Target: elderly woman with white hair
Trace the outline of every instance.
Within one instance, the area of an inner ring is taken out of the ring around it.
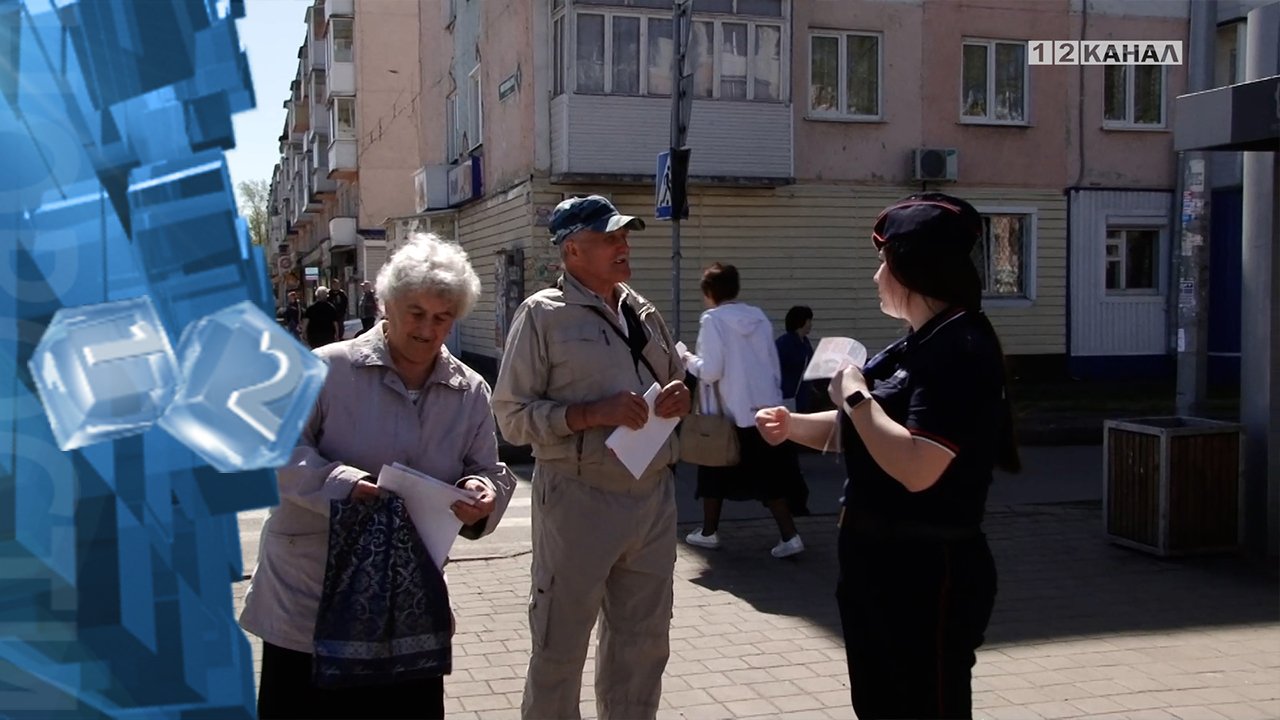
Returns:
[[[240,619],[241,627],[264,640],[258,707],[259,718],[443,717],[443,683],[440,677],[395,682],[374,687],[337,689],[316,686],[312,679],[316,627],[330,546],[330,501],[379,499],[376,477],[382,466],[399,463],[476,493],[476,501],[455,503],[451,509],[463,524],[461,536],[474,539],[493,531],[515,487],[515,478],[498,459],[494,419],[489,406],[490,389],[483,378],[451,354],[443,344],[454,323],[472,310],[480,291],[480,281],[461,248],[430,235],[420,235],[393,255],[377,276],[376,285],[385,319],[357,338],[330,344],[315,351],[330,366],[323,390],[289,462],[277,472],[281,504],[271,509],[262,532],[260,554]]]

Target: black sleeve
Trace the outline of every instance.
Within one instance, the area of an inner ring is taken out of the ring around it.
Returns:
[[[933,443],[955,454],[970,446],[981,433],[981,424],[989,421],[988,414],[982,410],[987,404],[986,396],[990,383],[981,363],[971,356],[959,354],[940,359],[912,373],[908,415],[905,425],[912,435]]]

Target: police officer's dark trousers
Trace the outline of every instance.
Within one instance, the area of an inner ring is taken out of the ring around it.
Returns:
[[[996,590],[995,566],[985,537],[976,531],[967,538],[957,539],[864,532],[846,522],[842,525],[839,548],[840,572],[837,591],[849,668],[852,705],[860,720],[887,718],[971,718],[971,670],[989,620]]]

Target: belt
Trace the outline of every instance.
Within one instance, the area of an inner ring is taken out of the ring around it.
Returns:
[[[945,542],[953,542],[973,539],[982,536],[981,525],[944,525],[902,520],[889,520],[872,514],[864,510],[855,510],[847,508],[842,508],[838,524],[843,528],[846,524],[852,532],[881,539],[922,540]]]

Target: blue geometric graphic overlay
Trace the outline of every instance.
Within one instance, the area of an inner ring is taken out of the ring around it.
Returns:
[[[242,302],[197,321],[184,332],[179,349],[183,383],[166,414],[160,420],[161,427],[222,472],[282,466],[287,461],[318,396],[328,370],[327,365],[301,345],[274,320],[251,303]]]
[[[177,381],[177,361],[151,301],[145,297],[77,308],[64,308],[56,312],[29,365],[59,447],[66,450],[144,432],[160,417],[171,400]]]
[[[136,338],[133,322],[111,321],[118,338],[84,337],[67,321],[102,303],[148,298],[153,309],[140,341],[145,347],[152,329],[168,343],[199,319],[245,302],[269,312],[273,309],[261,248],[251,245],[236,206],[222,151],[235,145],[230,115],[254,106],[247,61],[234,22],[246,12],[243,0],[0,0],[0,383],[0,679],[0,718],[11,719],[130,718],[252,718],[254,705],[252,657],[232,613],[231,584],[243,577],[235,512],[279,502],[274,474],[264,469],[224,475],[158,427],[85,445],[107,415],[147,415],[165,407],[161,389],[181,387],[180,375],[163,383],[152,365],[162,353],[102,352],[116,340]],[[70,377],[82,384],[65,398],[73,421],[66,422],[49,392]],[[288,436],[289,412],[267,403],[281,413],[280,444]]]

